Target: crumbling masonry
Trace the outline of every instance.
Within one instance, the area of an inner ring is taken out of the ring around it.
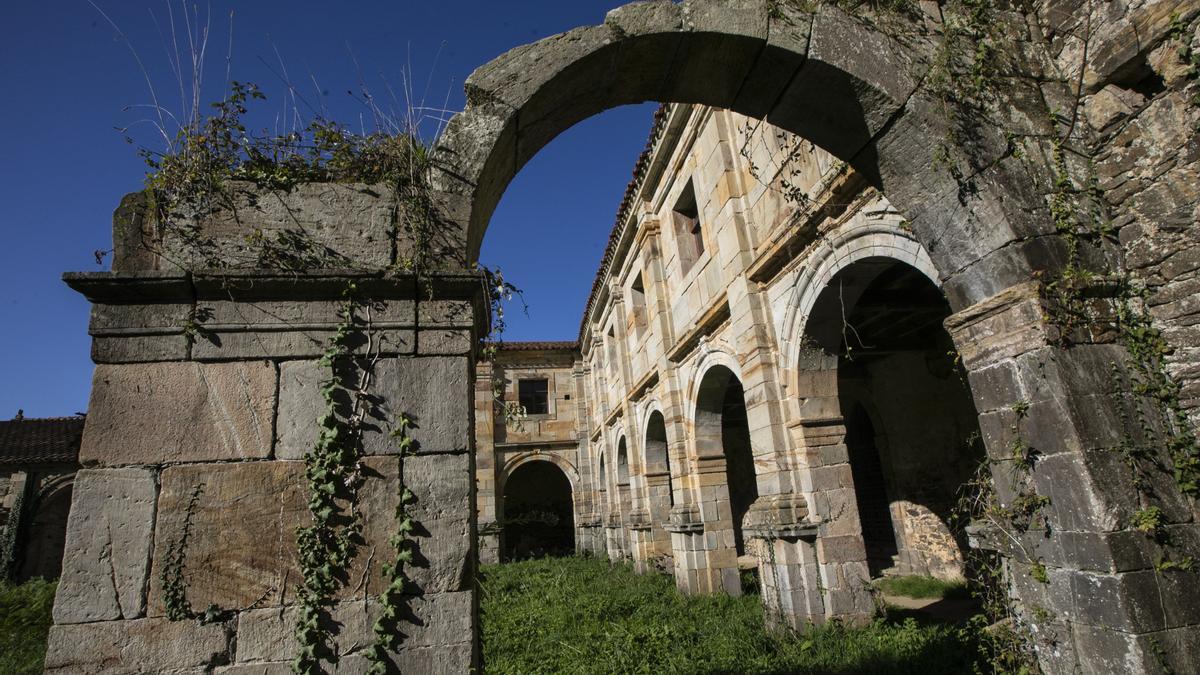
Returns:
[[[196,222],[230,263],[217,271],[191,266],[134,195],[116,211],[113,272],[68,275],[67,282],[91,299],[95,376],[46,668],[64,672],[286,672],[294,651],[295,526],[305,521],[302,456],[316,435],[318,357],[337,323],[337,298],[350,280],[372,299],[377,401],[389,411],[413,415],[420,452],[398,463],[383,424],[363,440],[371,475],[360,496],[365,542],[333,611],[339,672],[361,672],[387,545],[399,472],[417,495],[418,548],[412,613],[395,661],[412,672],[466,672],[477,657],[473,575],[478,557],[504,555],[504,488],[532,466],[552,463],[570,482],[575,547],[670,568],[685,591],[734,593],[738,567],[758,568],[768,611],[796,625],[869,614],[868,578],[887,569],[956,576],[967,543],[1002,553],[1014,602],[1028,622],[1046,672],[1190,672],[1200,660],[1200,545],[1193,468],[1200,374],[1197,230],[1196,4],[1183,2],[1037,3],[1025,9],[990,7],[989,89],[948,102],[938,46],[954,17],[931,2],[910,13],[852,16],[831,3],[691,0],[635,3],[610,12],[605,21],[510,51],[467,80],[468,103],[438,143],[434,184],[446,262],[422,282],[392,269],[410,243],[388,192],[361,185],[301,185],[288,192],[257,191],[231,211]],[[488,304],[471,269],[493,208],[520,166],[569,125],[614,106],[649,100],[686,104],[665,109],[621,213],[583,320],[580,346],[504,350],[487,366],[474,363]],[[244,235],[300,226],[345,264],[297,273],[256,267]],[[968,543],[944,526],[949,495],[982,457],[1005,520],[973,526]],[[186,588],[192,606],[222,608],[211,623],[168,620],[159,581],[171,547],[190,527]],[[536,374],[546,370],[546,409],[501,440],[492,380],[501,377],[503,399],[540,402]],[[1153,378],[1163,352],[1173,387]]]

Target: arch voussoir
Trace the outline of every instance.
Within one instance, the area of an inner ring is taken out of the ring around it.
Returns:
[[[926,67],[923,59],[904,49],[891,38],[866,26],[836,6],[822,3],[813,19],[805,61],[767,115],[767,121],[810,140],[838,157],[849,160],[872,181],[877,183],[880,177],[869,157],[860,157],[860,152],[895,117],[918,87]],[[813,94],[820,94],[818,106]]]

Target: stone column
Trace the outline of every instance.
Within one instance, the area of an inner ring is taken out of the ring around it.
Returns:
[[[797,395],[801,397],[797,418],[788,425],[798,467],[790,481],[799,486],[799,495],[777,497],[755,505],[748,517],[761,539],[764,535],[776,554],[776,562],[759,560],[763,579],[771,578],[783,591],[779,611],[784,619],[796,626],[836,618],[853,622],[868,621],[875,609],[870,593],[870,579],[838,395],[838,357],[815,348],[802,350],[798,358]],[[764,602],[776,601],[764,592]],[[804,592],[795,584],[806,585]]]
[[[708,573],[708,567],[704,544],[704,527],[697,509],[692,504],[677,504],[671,509],[669,521],[663,527],[671,533],[673,554],[674,572],[677,588],[684,593],[695,594],[708,592],[714,585]]]
[[[736,546],[727,480],[726,461],[723,454],[698,456],[695,463],[699,497],[694,510],[703,527],[703,534],[699,542],[704,552],[704,567],[696,572],[699,591],[708,593],[723,592],[735,596],[741,594],[741,588]],[[719,442],[715,448],[720,451]]]
[[[1036,281],[1013,287],[951,316],[946,322],[968,372],[990,463],[995,502],[1002,509],[1015,509],[1021,522],[1001,515],[980,520],[972,528],[972,544],[1001,552],[1023,615],[1037,625],[1038,655],[1046,672],[1182,672],[1194,667],[1200,638],[1200,604],[1195,602],[1200,570],[1179,561],[1200,557],[1200,530],[1195,523],[1194,505],[1182,495],[1162,455],[1166,437],[1154,413],[1144,406],[1139,413],[1126,368],[1128,356],[1099,322],[1088,335],[1072,335],[1072,347],[1060,346],[1058,328],[1047,320],[1055,310]],[[1153,460],[1144,465],[1139,485],[1129,465],[1128,447],[1143,447]],[[1138,527],[1137,515],[1152,507],[1158,509],[1157,527]],[[1024,468],[1013,461],[1018,443],[1032,458]]]
[[[476,520],[478,535],[479,560],[481,564],[500,563],[502,531],[498,521],[497,509],[499,502],[496,457],[494,442],[495,408],[492,378],[494,370],[492,362],[482,361],[477,364],[474,397],[474,420],[475,446]]]
[[[663,529],[663,524],[670,518],[671,500],[671,482],[669,473],[661,470],[646,473],[645,480],[647,495],[647,518],[650,529],[647,553],[648,557],[658,558],[671,555],[671,544],[670,533]]]

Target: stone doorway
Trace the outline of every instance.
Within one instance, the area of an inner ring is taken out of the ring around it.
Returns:
[[[850,265],[834,275],[814,304],[807,336],[826,352],[837,355],[838,393],[867,563],[872,577],[891,574],[931,576],[945,580],[963,579],[965,542],[952,520],[961,487],[968,482],[983,458],[976,411],[952,342],[942,323],[952,311],[938,287],[915,267],[887,258],[868,258]]]
[[[502,561],[509,561],[546,556],[569,555],[574,552],[574,515],[571,484],[567,476],[558,466],[548,461],[531,461],[517,467],[505,481],[503,496],[503,528]]]
[[[702,464],[709,464],[711,469],[723,472],[725,480],[712,495],[715,508],[723,520],[728,517],[728,523],[717,524],[717,530],[728,530],[731,539],[728,543],[739,557],[746,554],[746,543],[743,531],[743,522],[750,507],[758,497],[758,492],[743,387],[737,376],[726,366],[715,366],[706,372],[700,386],[696,404],[695,437],[698,457]],[[721,512],[720,502],[727,498],[728,516]]]

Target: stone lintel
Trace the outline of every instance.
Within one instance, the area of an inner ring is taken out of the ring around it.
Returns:
[[[359,297],[377,299],[483,299],[479,275],[466,272],[441,272],[419,279],[412,274],[354,269],[327,269],[291,272],[260,270],[229,270],[213,269],[188,272],[142,271],[132,272],[68,272],[63,275],[64,282],[96,304],[134,304],[144,302],[184,302],[200,300],[224,300],[247,301],[303,298],[307,300],[341,300],[348,283],[356,284]]]

